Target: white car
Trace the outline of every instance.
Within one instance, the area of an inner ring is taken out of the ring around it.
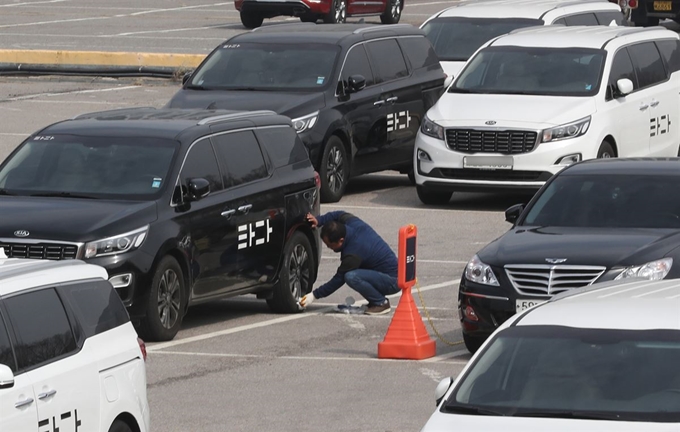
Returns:
[[[419,197],[424,204],[442,204],[448,202],[453,191],[537,190],[554,174],[572,163],[593,158],[653,156],[679,156],[680,130],[676,122],[680,121],[680,41],[677,33],[664,28],[543,26],[517,30],[488,42],[470,59],[461,73],[427,113],[416,139],[414,151],[414,172]]]
[[[149,409],[146,390],[145,347],[132,326],[123,303],[108,281],[107,272],[102,267],[86,264],[81,261],[62,261],[7,259],[0,247],[0,432],[74,432],[97,431],[122,432],[149,432]]]
[[[645,281],[638,279],[604,283],[582,290],[566,292],[509,319],[486,341],[453,382],[448,377],[436,388],[437,408],[421,432],[465,431],[493,431],[516,432],[539,431],[562,432],[584,431],[593,432],[677,432],[680,428],[680,292],[680,280]]]
[[[431,42],[438,56],[445,73],[450,76],[456,76],[472,54],[486,42],[496,37],[519,28],[556,24],[571,26],[624,25],[625,18],[619,6],[606,0],[588,0],[584,1],[562,0],[492,0],[462,2],[437,13],[426,20],[420,27]]]

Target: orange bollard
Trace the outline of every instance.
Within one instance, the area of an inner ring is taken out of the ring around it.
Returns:
[[[420,360],[432,357],[436,354],[436,342],[430,338],[411,293],[411,289],[416,281],[416,248],[417,228],[414,224],[400,228],[399,233],[398,258],[398,284],[402,291],[402,295],[383,341],[378,344],[378,358],[385,359],[405,359]]]

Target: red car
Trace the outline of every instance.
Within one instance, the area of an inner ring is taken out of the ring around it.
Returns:
[[[327,23],[344,23],[347,16],[358,16],[379,15],[383,24],[394,24],[399,22],[404,5],[404,0],[376,0],[372,1],[356,0],[235,0],[235,7],[240,13],[241,21],[246,28],[256,28],[261,26],[264,18],[272,18],[278,16],[292,16],[299,17],[302,22],[315,22],[320,19]]]

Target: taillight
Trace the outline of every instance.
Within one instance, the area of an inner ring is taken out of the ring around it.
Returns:
[[[143,356],[143,360],[146,361],[147,359],[147,353],[146,346],[144,342],[141,338],[138,337],[137,340],[141,351]]]
[[[316,187],[320,189],[321,183],[321,181],[319,173],[315,171],[314,173],[315,183]]]
[[[631,9],[636,9],[638,6],[638,1],[636,0],[628,0],[628,7]]]

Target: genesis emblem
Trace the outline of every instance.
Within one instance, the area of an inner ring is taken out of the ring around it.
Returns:
[[[488,120],[490,121],[486,121],[485,124],[488,125],[495,125],[496,123],[496,121],[492,120]]]
[[[18,230],[13,232],[16,237],[28,237],[30,233],[28,232],[30,231],[22,230]]]
[[[565,262],[568,260],[565,258],[546,258],[545,261],[551,264],[560,264]]]

